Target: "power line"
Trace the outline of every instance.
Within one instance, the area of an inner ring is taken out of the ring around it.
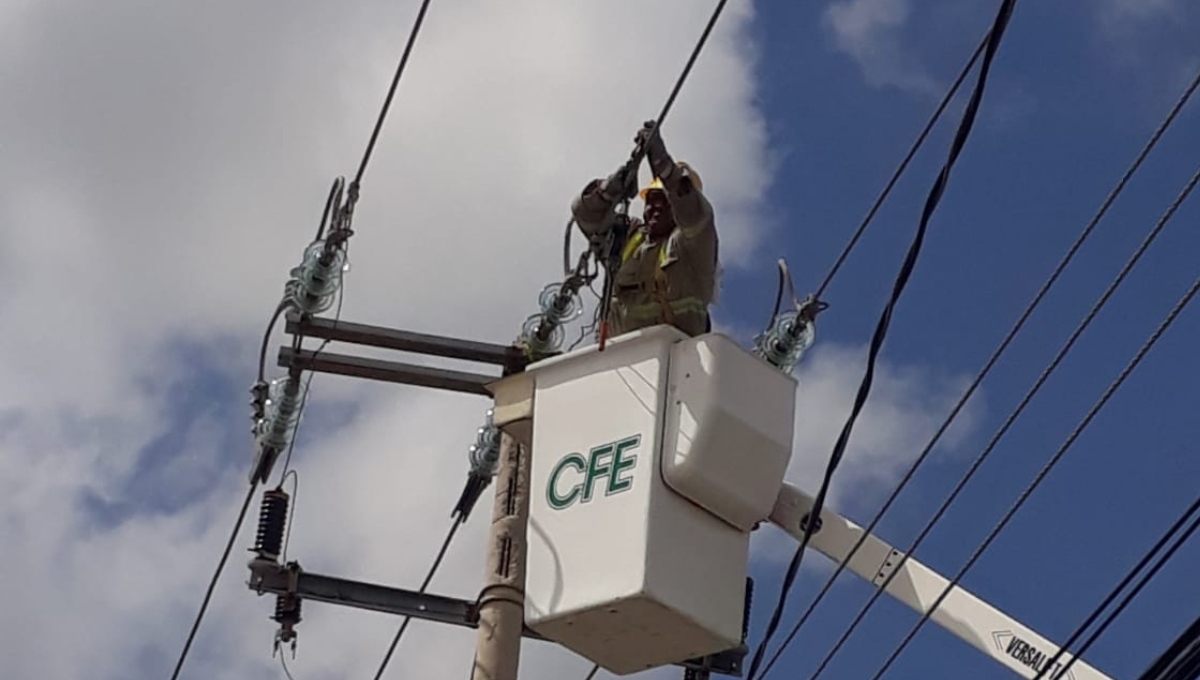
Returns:
[[[859,550],[885,515],[979,386],[1005,352],[1015,337],[1069,264],[1132,177],[1138,170],[1200,84],[1200,70],[1106,198],[1055,268],[954,406],[859,537],[855,544],[827,580],[764,668],[762,678],[766,676],[827,594],[836,580]]]
[[[892,315],[915,266],[929,222],[942,197],[952,169],[963,148],[975,121],[991,65],[1014,8],[1015,0],[1003,0],[988,35],[978,77],[950,147],[948,157],[930,190],[915,234],[899,270],[889,301],[881,313],[871,340],[865,373],[860,384],[851,412],[836,442],[825,471],[823,479],[804,527],[803,537],[785,573],[778,600],[763,638],[755,651],[748,676],[749,680],[754,680],[766,649],[779,624],[786,602],[787,596],[797,575],[811,536],[811,521],[819,517],[834,473],[843,456],[856,420],[865,404],[871,390],[876,360],[887,334]]]
[[[814,297],[820,298],[867,228],[916,153],[921,146],[973,66],[983,52],[991,33],[990,28],[984,35],[970,58],[962,68],[904,157],[876,199],[844,248],[816,290]]]
[[[1138,678],[1138,680],[1194,680],[1200,676],[1200,618],[1197,618]]]
[[[420,587],[417,593],[424,593],[428,587],[440,566],[459,527],[463,522],[455,518],[430,569]],[[405,616],[390,645],[373,680],[380,680],[388,665],[396,648],[412,619]]]
[[[992,436],[982,452],[974,461],[913,542],[901,556],[896,566],[856,615],[849,626],[823,660],[811,678],[816,678],[840,649],[912,554],[933,528],[1008,430],[1048,379],[1110,298],[1193,189],[1200,176],[1199,171],[1188,182],[1148,234],[1058,352],[1001,426]]]
[[[350,199],[352,204],[357,199],[358,189],[364,176],[368,164],[387,116],[401,77],[404,71],[423,22],[430,0],[423,0],[411,30],[405,47],[395,72],[359,167],[350,189]]]
[[[221,557],[208,586],[199,610],[186,640],[182,651],[170,679],[177,679],[189,652],[199,627],[205,615],[214,590],[236,540],[257,486],[257,480],[251,483],[244,501],[234,526]]]
[[[1067,650],[1115,599],[1161,550],[1192,516],[1197,515],[1185,531],[1125,598],[1061,669],[1055,672],[1055,678],[1064,677],[1078,658],[1082,657],[1091,646],[1142,589],[1200,526],[1200,515],[1196,514],[1200,507],[1199,495],[1188,508],[1144,555],[1083,622],[1038,673],[1033,680],[1042,680],[1050,670],[1056,667]]]
[[[1109,386],[1055,453],[1018,497],[1014,503],[940,594],[926,613],[922,616],[881,667],[869,680],[878,680],[907,646],[924,624],[1003,529],[1032,493],[1040,484],[1134,370],[1200,289],[1200,277],[1198,277],[1117,377]],[[1195,179],[1200,178],[1199,172],[1189,185],[1188,190],[1195,184]]]
[[[658,116],[654,121],[654,128],[650,135],[656,134],[673,106],[675,101],[717,22],[728,0],[720,0],[717,4],[681,73],[671,91]],[[640,154],[644,154],[645,148],[640,148],[635,156],[640,162]]]

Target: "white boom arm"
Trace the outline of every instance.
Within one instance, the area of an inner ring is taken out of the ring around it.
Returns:
[[[930,617],[932,621],[1024,678],[1032,680],[1059,650],[1057,645],[960,587],[954,586]],[[925,614],[943,591],[950,585],[950,580],[910,557],[883,591],[921,614]],[[810,539],[810,546],[838,563],[844,561],[863,534],[862,528],[824,507],[820,517],[820,528]],[[899,563],[902,553],[873,535],[869,535],[847,565],[848,570],[879,587]],[[801,522],[811,509],[815,499],[796,487],[784,482],[769,520],[798,540],[802,537]],[[1049,680],[1112,680],[1082,660],[1076,661],[1064,676],[1060,669],[1073,657],[1067,652],[1045,677]]]

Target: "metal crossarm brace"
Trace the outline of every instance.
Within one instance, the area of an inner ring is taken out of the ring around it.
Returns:
[[[374,347],[503,366],[505,374],[522,371],[528,362],[520,348],[515,346],[481,342],[316,317],[306,317],[293,313],[288,315],[286,329],[289,334]]]
[[[485,396],[492,396],[486,386],[496,381],[498,376],[466,372],[363,357],[359,357],[307,350],[295,350],[289,347],[281,347],[278,358],[278,364],[289,369],[335,374],[381,381],[441,389]]]
[[[283,566],[273,562],[257,560],[251,563],[251,577],[248,583],[249,588],[261,595],[267,593],[279,595],[294,594],[302,600],[316,601],[471,628],[478,628],[478,609],[475,603],[465,600],[423,593],[306,572],[295,561]],[[703,658],[689,660],[675,665],[694,670],[704,670],[727,675],[740,676],[743,658],[747,650],[743,647]],[[525,626],[522,636],[537,640],[547,639]]]

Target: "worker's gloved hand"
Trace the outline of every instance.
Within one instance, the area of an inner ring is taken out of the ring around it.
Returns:
[[[637,193],[637,180],[636,167],[627,164],[623,165],[601,182],[599,189],[604,198],[611,203],[632,199]]]
[[[644,148],[646,152],[646,157],[655,176],[665,180],[670,177],[674,170],[675,165],[673,160],[667,151],[660,131],[655,132],[655,120],[645,121],[643,128],[636,134],[634,142]]]

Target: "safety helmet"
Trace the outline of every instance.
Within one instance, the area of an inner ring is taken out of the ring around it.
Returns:
[[[698,191],[702,191],[702,182],[700,177],[688,163],[681,161],[677,161],[676,166],[685,172],[685,176],[689,178],[694,186]],[[655,176],[650,183],[640,190],[639,195],[642,200],[645,200],[647,194],[651,191],[656,190],[663,191],[665,188],[660,178]]]

